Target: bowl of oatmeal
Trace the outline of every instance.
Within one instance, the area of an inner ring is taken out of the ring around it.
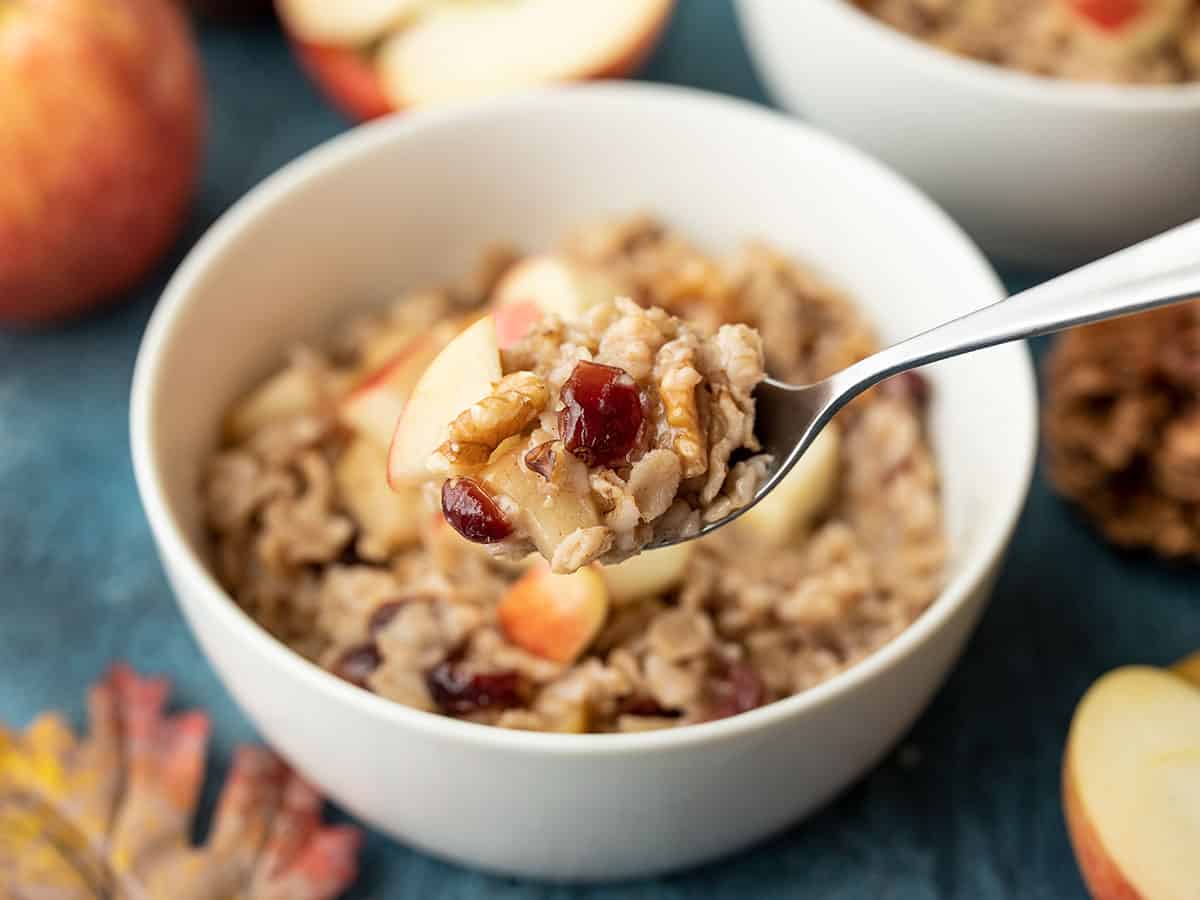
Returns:
[[[976,249],[940,211],[895,175],[835,140],[747,103],[672,88],[607,85],[557,90],[368,126],[316,150],[258,186],[201,241],[170,284],[143,341],[132,391],[132,441],[139,486],[162,559],[186,619],[223,682],[273,747],[350,811],[412,846],[486,870],[561,880],[612,880],[677,869],[725,854],[795,822],[878,762],[925,706],[959,654],[982,610],[1031,478],[1036,402],[1028,352],[1006,346],[948,362],[874,390],[839,415],[784,483],[732,525],[700,540],[639,553],[644,538],[685,529],[742,500],[757,471],[752,388],[764,371],[801,382],[840,369],[877,348],[1002,294],[1000,285]]]
[[[1060,267],[1081,263],[1200,215],[1200,5],[1193,0],[1094,3],[1089,0],[819,0],[793,4],[740,0],[737,11],[755,63],[774,99],[890,163],[937,199],[992,254],[1016,261]]]

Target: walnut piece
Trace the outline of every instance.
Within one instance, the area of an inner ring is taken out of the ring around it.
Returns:
[[[491,394],[479,401],[459,415],[450,423],[448,439],[434,452],[435,468],[440,471],[454,471],[478,467],[486,463],[492,451],[506,438],[519,434],[538,417],[549,401],[549,391],[544,381],[532,372],[523,371],[509,374],[496,383]]]

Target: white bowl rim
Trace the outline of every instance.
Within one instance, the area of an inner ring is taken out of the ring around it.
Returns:
[[[864,40],[871,40],[900,54],[912,64],[987,92],[1012,94],[1034,103],[1075,105],[1086,108],[1116,110],[1134,113],[1200,109],[1200,82],[1164,85],[1128,84],[1083,81],[1039,75],[958,55],[936,47],[875,18],[849,0],[807,0],[807,2],[823,2],[843,17],[849,26],[858,29]],[[744,4],[761,0],[739,0]]]
[[[193,552],[167,502],[161,475],[154,463],[153,418],[161,359],[187,307],[192,287],[251,223],[290,193],[296,185],[336,169],[375,148],[421,132],[455,126],[456,122],[502,118],[511,113],[588,103],[689,105],[709,115],[753,119],[791,133],[855,170],[856,182],[890,193],[928,223],[930,231],[979,267],[981,276],[995,286],[995,300],[1004,295],[1003,286],[980,251],[946,213],[905,180],[860,151],[801,122],[749,101],[686,87],[629,82],[600,82],[548,88],[415,114],[395,115],[348,131],[301,155],[259,183],[222,215],[192,249],[166,286],[147,326],[136,361],[131,390],[130,435],[135,476],[142,502],[164,562],[181,574],[182,585],[198,594],[206,610],[223,625],[259,648],[266,659],[315,692],[360,710],[363,714],[470,744],[545,755],[624,754],[639,751],[667,752],[695,744],[727,741],[828,702],[881,672],[909,653],[917,652],[988,575],[1013,532],[1032,482],[1037,444],[1037,392],[1031,353],[1023,344],[991,350],[1009,355],[1013,389],[1025,397],[1023,421],[1011,423],[1020,474],[1014,490],[993,512],[961,568],[922,615],[887,644],[830,679],[800,693],[729,718],[658,731],[622,734],[561,734],[501,729],[413,709],[353,686],[311,662],[269,634],[224,591],[201,558]]]

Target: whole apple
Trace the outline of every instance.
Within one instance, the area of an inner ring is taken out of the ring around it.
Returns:
[[[0,0],[0,322],[32,324],[62,319],[114,299],[137,283],[161,257],[181,227],[197,177],[204,129],[204,94],[197,56],[184,14],[171,0]]]

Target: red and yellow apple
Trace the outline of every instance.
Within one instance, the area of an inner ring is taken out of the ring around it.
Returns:
[[[457,0],[277,0],[277,7],[304,67],[343,110],[358,119],[372,118],[389,111],[487,96],[542,84],[586,79],[623,77],[638,68],[656,44],[669,19],[675,0],[610,0],[572,3],[561,0]]]
[[[568,665],[579,657],[599,632],[607,617],[609,602],[605,582],[596,567],[588,566],[569,574],[553,574],[544,562],[536,565],[507,591],[496,608],[501,627],[508,639],[530,653]]]
[[[197,176],[204,126],[204,97],[199,65],[185,16],[173,0],[43,0],[33,2],[0,2],[0,322],[31,324],[61,319],[114,299],[135,285],[164,254],[183,222]]]
[[[1109,673],[1096,682],[1080,702],[1072,722],[1063,764],[1063,804],[1071,838],[1083,878],[1095,900],[1185,900],[1196,897],[1200,882],[1200,656],[1196,656],[1170,671],[1132,665]]]

